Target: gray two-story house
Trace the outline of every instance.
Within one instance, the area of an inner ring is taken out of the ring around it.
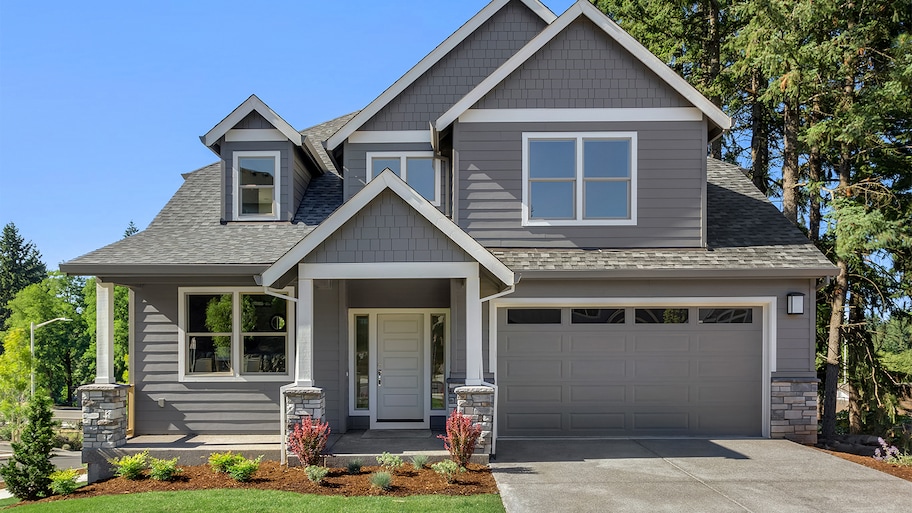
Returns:
[[[460,407],[485,426],[484,450],[490,452],[497,437],[744,436],[816,440],[815,293],[820,278],[835,273],[832,264],[756,190],[738,167],[707,157],[707,145],[731,126],[731,119],[586,0],[556,16],[537,0],[494,0],[362,110],[299,132],[253,95],[200,138],[219,161],[187,174],[181,187],[146,230],[61,265],[63,272],[98,277],[98,379],[84,390],[87,451],[122,444],[123,389],[113,381],[113,285],[130,287],[132,416],[135,434],[280,434],[289,421],[308,414],[327,420],[335,431],[441,427],[449,410]]]

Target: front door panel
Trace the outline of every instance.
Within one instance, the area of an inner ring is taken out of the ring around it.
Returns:
[[[424,339],[424,314],[378,314],[377,319],[377,407],[376,418],[378,422],[420,422],[424,420]]]

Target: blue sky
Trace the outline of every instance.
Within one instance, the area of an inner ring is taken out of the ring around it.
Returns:
[[[143,230],[181,184],[181,174],[214,162],[215,156],[197,139],[254,92],[298,130],[364,107],[488,2],[484,0],[434,2],[425,0],[367,1],[296,0],[259,2],[227,0],[57,1],[0,1],[0,226],[13,221],[25,238],[34,242],[50,268],[121,238],[131,220]],[[559,16],[573,0],[545,0],[545,4]]]

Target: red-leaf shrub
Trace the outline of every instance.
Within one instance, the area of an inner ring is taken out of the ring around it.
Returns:
[[[482,428],[480,425],[473,423],[471,416],[461,414],[455,408],[448,418],[446,425],[446,435],[438,435],[438,438],[444,440],[445,449],[450,453],[451,459],[461,467],[465,467],[468,463],[471,457],[474,452],[476,443],[482,432]]]
[[[322,451],[325,449],[330,431],[329,424],[320,420],[314,421],[308,416],[303,418],[299,424],[295,424],[293,430],[288,436],[288,447],[299,459],[301,466],[317,465]]]

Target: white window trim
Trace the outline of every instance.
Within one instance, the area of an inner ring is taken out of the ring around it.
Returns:
[[[637,224],[637,188],[638,184],[637,139],[637,132],[522,132],[522,203],[521,208],[522,226],[629,226]],[[576,145],[575,204],[575,219],[546,220],[530,218],[529,155],[529,142],[537,139],[576,139]],[[580,142],[585,139],[610,139],[630,141],[630,180],[629,217],[613,219],[584,219],[583,214],[584,202],[583,157],[583,146]]]
[[[280,219],[280,202],[279,198],[280,194],[281,176],[281,151],[234,151],[232,158],[232,177],[233,183],[234,207],[233,218],[236,220],[276,220]],[[241,214],[241,197],[239,159],[243,157],[271,157],[275,159],[275,177],[273,187],[273,215],[248,214]]]
[[[400,160],[401,179],[407,184],[407,158],[411,157],[426,158],[431,158],[433,162],[435,176],[434,199],[430,201],[433,206],[441,206],[441,159],[435,156],[433,151],[408,151],[404,152],[366,152],[366,181],[369,182],[373,179],[372,159],[376,158],[382,158],[389,159],[398,157]]]
[[[287,301],[286,334],[286,373],[271,373],[260,375],[240,373],[240,364],[242,360],[240,294],[264,295],[263,287],[178,287],[178,378],[178,382],[286,382],[292,378],[295,365],[295,345],[294,341],[295,325],[295,309],[291,301]],[[233,369],[232,373],[195,373],[191,374],[186,371],[188,362],[186,349],[187,327],[187,310],[186,299],[189,294],[227,294],[233,294],[233,306],[231,342]],[[275,291],[294,297],[294,286]]]

